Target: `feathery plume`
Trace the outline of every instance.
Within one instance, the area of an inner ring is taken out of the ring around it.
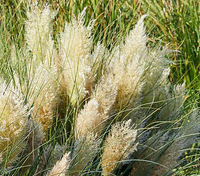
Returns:
[[[70,153],[71,152],[67,153],[63,156],[61,160],[57,162],[51,171],[45,176],[65,176],[67,171],[69,168],[70,161],[71,161],[70,157]]]
[[[50,145],[45,149],[40,158],[40,161],[38,165],[37,171],[36,173],[40,175],[43,175],[46,171],[47,170],[52,170],[52,168],[57,164],[55,163],[62,159],[63,155],[65,154],[67,147],[67,145],[61,146],[58,144],[57,143],[55,147],[54,147]]]
[[[97,101],[99,105],[98,109],[101,114],[109,115],[112,114],[114,108],[114,104],[116,100],[118,89],[118,87],[116,83],[116,80],[114,80],[114,77],[110,75],[104,75],[101,79],[99,83],[97,84],[96,88],[93,93],[92,96],[93,99],[94,97]]]
[[[142,55],[146,52],[147,48],[146,45],[147,41],[147,37],[145,33],[145,29],[143,20],[149,15],[143,15],[140,19],[135,26],[136,27],[132,30],[130,32],[126,37],[125,42],[121,47],[122,57],[126,58],[126,60],[133,59],[134,56],[138,55]]]
[[[57,71],[56,67],[55,62],[57,55],[56,49],[54,49],[54,42],[52,38],[52,22],[55,17],[56,13],[51,11],[48,5],[45,6],[43,10],[40,10],[37,3],[31,3],[28,10],[27,15],[28,19],[26,21],[26,31],[25,35],[28,46],[28,49],[33,53],[32,63],[28,63],[28,68],[29,80],[27,80],[28,90],[26,90],[29,94],[29,102],[33,105],[32,112],[32,116],[35,117],[37,123],[41,123],[45,135],[47,138],[47,130],[51,127],[56,106],[58,102],[57,89]]]
[[[137,130],[132,129],[131,125],[130,127],[131,121],[132,120],[128,120],[128,121],[120,123],[115,123],[117,124],[113,125],[111,131],[106,139],[102,157],[102,164],[103,174],[106,176],[110,175],[117,165],[118,162],[122,161],[128,157],[130,153],[134,152],[136,150],[137,144],[135,142],[137,134]]]
[[[122,68],[122,69],[118,71],[119,73],[115,75],[115,79],[117,82],[118,90],[115,105],[115,109],[119,111],[120,110],[124,108],[131,107],[138,105],[140,102],[140,93],[143,83],[141,80],[141,73],[135,68],[134,64],[137,66],[137,63],[131,63],[129,64],[128,64],[126,68]],[[139,69],[139,66],[138,67]]]
[[[169,51],[165,48],[161,50],[156,48],[152,51],[148,51],[144,61],[146,64],[144,67],[145,72],[144,73],[144,85],[142,89],[143,103],[142,101],[143,104],[148,103],[160,101],[167,99],[165,91],[169,92],[168,91],[169,87],[168,75],[169,77],[169,62],[165,57],[165,56]]]
[[[145,34],[145,31],[143,21],[145,17],[144,15],[138,22],[133,30],[127,36],[124,44],[115,48],[114,48],[113,52],[111,56],[112,58],[107,72],[114,76],[114,79],[118,87],[118,90],[115,105],[115,109],[118,110],[122,109],[126,107],[132,107],[138,105],[139,101],[140,101],[139,97],[141,92],[141,90],[144,84],[143,81],[143,77],[145,69],[145,63],[144,61],[146,56],[147,50],[146,44],[147,40],[147,38]]]
[[[25,143],[26,127],[28,119],[29,114],[28,105],[25,105],[24,102],[23,97],[20,93],[20,92],[13,88],[12,84],[11,82],[11,86],[7,85],[1,79],[0,84],[0,146],[1,160],[8,160],[8,164],[16,160],[19,153],[23,150]]]
[[[92,68],[93,72],[93,75],[97,76],[95,75],[98,74],[98,69],[101,68],[103,72],[106,69],[104,68],[106,64],[104,63],[108,60],[106,59],[104,59],[108,57],[108,51],[105,47],[104,45],[99,42],[98,42],[96,46],[94,46],[94,51],[92,52],[91,59],[93,62]]]
[[[44,10],[40,10],[37,4],[38,3],[32,3],[29,5],[29,9],[27,12],[27,16],[28,18],[25,23],[25,29],[26,31],[25,36],[28,46],[29,50],[32,51],[33,55],[33,60],[34,64],[38,65],[38,63],[43,62],[43,64],[46,59],[46,65],[51,65],[52,60],[54,59],[53,56],[56,52],[54,48],[53,49],[54,43],[54,42],[52,38],[52,22],[56,15],[56,12],[52,12],[49,7],[50,6],[45,6]]]
[[[127,36],[124,44],[118,47],[113,50],[113,59],[111,60],[109,73],[110,72],[115,76],[115,80],[117,80],[118,90],[118,95],[116,99],[115,108],[118,109],[122,109],[127,106],[129,101],[129,107],[134,107],[142,103],[150,103],[155,100],[154,95],[158,96],[156,90],[160,85],[166,86],[167,81],[166,81],[169,74],[168,67],[169,63],[165,56],[169,51],[165,48],[163,50],[155,48],[153,51],[146,46],[147,38],[145,34],[145,30],[143,21],[146,16],[145,14],[138,22],[135,27]]]
[[[84,136],[91,132],[100,134],[102,130],[103,126],[104,128],[104,123],[107,118],[107,116],[103,114],[100,113],[98,109],[99,105],[96,99],[91,99],[84,107],[82,111],[79,114],[76,121],[76,127],[75,125],[76,133],[76,138],[78,139],[82,136]]]
[[[74,16],[72,19],[72,21],[71,23],[67,23],[65,24],[65,28],[63,33],[61,33],[60,42],[60,50],[62,57],[65,56],[71,60],[75,60],[77,61],[81,58],[86,58],[84,57],[89,56],[92,49],[92,39],[91,32],[92,26],[90,25],[89,24],[86,28],[84,25],[85,12],[86,8],[81,14],[80,13],[77,21]]]
[[[76,176],[80,175],[81,172],[83,172],[88,163],[92,161],[96,155],[97,151],[98,153],[99,146],[101,141],[97,137],[92,134],[89,134],[84,137],[81,138],[75,142],[75,146],[74,150],[72,154],[72,161],[70,167],[70,175],[72,176]]]
[[[94,78],[92,70],[92,63],[93,63],[91,55],[92,47],[91,25],[85,27],[83,23],[84,14],[84,10],[79,16],[78,20],[75,20],[75,18],[73,18],[72,22],[65,25],[65,29],[63,33],[61,33],[59,50],[60,52],[61,59],[61,63],[63,67],[62,73],[63,75],[64,81],[67,87],[67,92],[69,96],[72,103],[74,105],[77,101],[81,101],[86,95],[90,93],[92,86],[93,86]]]
[[[112,79],[111,77],[109,78],[102,78],[102,79],[96,87],[96,89],[92,95],[91,99],[89,101],[84,107],[78,115],[76,122],[75,128],[77,140],[80,136],[84,136],[88,133],[92,133],[99,136],[101,133],[105,125],[105,123],[108,117],[111,113],[113,109],[113,105],[115,101],[117,93],[117,87],[115,83]]]
[[[30,75],[30,83],[29,81],[30,87],[30,91],[29,89],[30,94],[29,101],[31,102],[29,103],[33,105],[32,112],[32,117],[35,118],[35,119],[37,123],[42,125],[43,131],[46,137],[47,137],[47,132],[48,130],[51,126],[53,121],[53,117],[55,116],[56,107],[58,102],[57,91],[57,85],[56,78],[57,68],[53,67],[49,70],[45,69],[43,64],[40,64],[36,70],[35,73]]]

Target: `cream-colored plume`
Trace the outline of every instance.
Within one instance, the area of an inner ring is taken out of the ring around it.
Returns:
[[[54,62],[56,51],[54,48],[54,42],[52,38],[52,22],[55,17],[56,13],[57,12],[52,12],[49,7],[50,6],[45,6],[44,10],[40,10],[37,4],[38,3],[31,3],[29,6],[29,11],[28,9],[27,16],[28,18],[25,23],[25,29],[26,31],[25,36],[28,46],[29,50],[32,51],[33,56],[33,60],[32,61],[34,66],[36,66],[41,62],[45,63],[47,67],[48,66],[49,66]]]
[[[34,74],[31,74],[29,80],[30,78],[29,85],[29,101],[33,106],[31,114],[32,114],[32,118],[34,118],[38,124],[41,124],[45,135],[47,138],[47,132],[50,127],[51,127],[56,110],[58,101],[58,97],[57,95],[58,91],[57,87],[57,69],[54,67],[51,68],[51,70],[47,70],[43,64],[40,64],[37,68]]]
[[[18,155],[23,149],[25,145],[26,129],[29,114],[28,105],[26,105],[25,106],[23,97],[20,93],[20,92],[13,88],[12,83],[10,84],[12,85],[6,85],[6,83],[1,80],[0,83],[0,157],[0,162],[4,160],[5,161],[6,159],[8,164],[16,160]]]
[[[105,125],[105,123],[111,113],[113,109],[113,105],[115,101],[117,93],[117,87],[115,83],[111,77],[109,78],[102,78],[98,85],[97,83],[96,89],[93,93],[91,98],[80,112],[76,120],[75,130],[77,139],[82,136],[84,136],[89,133],[100,136],[101,133]]]
[[[84,136],[91,132],[100,134],[101,133],[104,126],[104,123],[107,118],[108,117],[104,114],[101,114],[98,109],[99,105],[96,99],[91,99],[84,107],[82,111],[79,114],[76,121],[76,127],[75,125],[76,133],[76,138],[78,139],[82,136]]]
[[[64,78],[64,82],[67,87],[67,92],[72,103],[73,104],[82,100],[86,95],[90,93],[94,81],[94,77],[92,69],[93,61],[91,56],[92,46],[91,25],[85,27],[83,20],[85,16],[85,10],[79,16],[78,20],[73,18],[72,22],[65,25],[65,29],[63,33],[61,33],[59,44],[59,48],[61,59],[62,68],[62,73]]]
[[[110,175],[117,165],[118,163],[123,162],[123,160],[127,159],[128,155],[136,150],[137,144],[136,142],[137,130],[133,129],[132,128],[130,124],[131,124],[131,120],[128,120],[128,121],[120,123],[119,122],[112,126],[112,128],[104,144],[105,145],[104,148],[102,158],[102,164],[103,174],[106,176]]]
[[[71,152],[67,153],[63,156],[61,160],[57,162],[53,168],[46,176],[65,176],[67,172],[67,171],[69,168],[70,161],[71,161],[70,157],[70,153]]]

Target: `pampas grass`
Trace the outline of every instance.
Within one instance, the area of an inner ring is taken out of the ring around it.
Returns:
[[[62,73],[64,78],[64,82],[67,89],[67,92],[71,100],[71,103],[74,104],[83,100],[84,97],[89,94],[93,85],[94,80],[94,76],[92,70],[93,58],[91,54],[92,50],[92,39],[91,30],[92,26],[88,25],[87,27],[83,26],[84,22],[83,20],[85,15],[85,10],[79,16],[77,21],[74,17],[71,23],[66,23],[64,31],[60,35],[59,48],[62,68],[63,72]]]
[[[61,176],[65,176],[67,171],[69,167],[70,159],[70,153],[66,153],[60,161],[58,161],[50,172],[51,173],[49,173],[45,176],[59,176],[57,175]]]
[[[137,134],[137,130],[132,129],[131,125],[130,127],[131,121],[132,120],[130,120],[126,122],[122,122],[122,124],[118,123],[112,126],[112,128],[109,135],[108,136],[105,141],[105,146],[103,150],[102,161],[102,163],[103,175],[107,176],[110,175],[119,162],[122,161],[122,163],[124,159],[127,159],[128,155],[135,151],[137,147],[137,143],[135,143],[136,138]]]
[[[57,23],[57,12],[47,5],[42,8],[36,3],[29,3],[25,25],[24,45],[20,47],[13,45],[10,51],[12,74],[8,76],[2,75],[5,80],[1,82],[0,89],[1,112],[0,121],[0,169],[12,175],[68,175],[72,176],[85,175],[136,175],[141,174],[164,175],[168,173],[172,174],[177,167],[182,164],[181,159],[185,153],[181,152],[195,143],[196,138],[180,140],[189,134],[198,133],[196,128],[190,133],[193,125],[198,119],[198,114],[189,116],[183,106],[186,95],[185,85],[172,85],[168,79],[170,62],[165,56],[173,51],[164,46],[150,47],[144,21],[147,15],[142,15],[133,29],[121,40],[111,47],[105,46],[99,41],[95,46],[94,30],[95,20],[86,21],[87,9],[83,10],[77,17],[73,15],[70,22],[65,22],[64,26],[59,26],[59,30],[53,31]],[[12,169],[8,167],[8,163],[12,163]],[[191,121],[186,123],[186,119]]]
[[[1,80],[0,85],[0,110],[1,114],[0,119],[0,154],[1,152],[0,162],[5,162],[5,167],[9,166],[12,163],[18,159],[18,155],[22,152],[25,145],[25,141],[26,131],[28,121],[28,117],[30,113],[28,109],[28,105],[24,104],[23,95],[17,90],[13,87],[12,82],[11,85],[7,85],[4,81]]]

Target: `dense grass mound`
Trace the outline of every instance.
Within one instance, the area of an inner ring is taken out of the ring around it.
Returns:
[[[198,163],[199,116],[195,97],[191,95],[188,88],[191,84],[191,91],[197,84],[191,80],[198,80],[189,72],[187,79],[181,79],[183,69],[178,70],[182,73],[176,77],[175,72],[170,72],[176,63],[172,62],[170,57],[178,54],[177,48],[165,46],[163,41],[153,45],[151,41],[159,40],[146,32],[144,21],[147,20],[147,30],[151,25],[150,20],[157,12],[153,10],[149,12],[151,16],[143,15],[137,19],[137,23],[129,23],[126,9],[130,8],[130,2],[86,2],[78,3],[78,1],[72,3],[54,2],[54,6],[41,3],[13,2],[7,1],[1,8],[3,13],[0,43],[1,76],[0,89],[0,171],[1,175],[87,175],[180,175],[197,172],[196,167]],[[135,12],[147,11],[154,7],[150,4],[134,2]],[[161,33],[157,27],[151,32],[156,36],[161,34],[166,35],[168,28]],[[108,7],[109,16],[101,17],[100,12]],[[170,10],[174,12],[178,9],[172,8],[174,4],[169,2]],[[167,12],[168,16],[175,17],[176,13]],[[166,5],[154,2],[158,8]],[[15,7],[17,11],[14,15],[11,7]],[[190,5],[179,2],[184,8]],[[111,19],[112,25],[104,27]],[[90,13],[92,8],[94,12],[91,17]],[[162,38],[168,40],[170,36]],[[14,22],[19,25],[12,26]],[[69,8],[65,13],[61,12]],[[13,17],[9,19],[9,13]]]

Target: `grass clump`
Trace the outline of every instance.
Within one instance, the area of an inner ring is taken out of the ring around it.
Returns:
[[[127,30],[121,35],[119,31],[127,25],[116,28],[110,28],[114,33],[112,37],[99,29],[100,34],[96,34],[96,21],[91,18],[87,9],[82,10],[85,3],[91,8],[95,8],[95,0],[88,3],[84,1],[77,5],[77,9],[71,9],[71,12],[78,10],[83,11],[76,16],[67,14],[68,22],[61,18],[59,12],[66,7],[64,2],[60,2],[60,9],[56,12],[49,6],[36,3],[30,3],[27,9],[27,18],[24,22],[25,27],[21,43],[17,45],[18,41],[14,41],[11,49],[2,41],[3,50],[2,63],[6,52],[9,61],[6,65],[6,69],[1,69],[1,77],[6,80],[1,93],[3,97],[11,92],[6,86],[12,85],[13,97],[19,95],[23,97],[11,106],[8,113],[4,113],[7,108],[7,104],[1,109],[0,130],[0,145],[4,146],[0,152],[0,167],[2,175],[109,175],[113,174],[118,175],[160,175],[180,173],[179,165],[184,166],[184,151],[195,143],[198,138],[198,127],[199,119],[198,110],[188,115],[183,105],[186,95],[185,84],[179,85],[173,85],[168,78],[170,74],[170,61],[165,57],[173,51],[162,46],[151,47],[145,28],[144,21],[146,15],[142,16],[131,31]],[[10,128],[20,125],[17,120],[23,116],[24,121],[20,122],[23,134],[13,133],[17,136],[4,145],[4,139],[8,140],[6,135],[11,132]],[[121,2],[107,3],[114,23],[118,15],[117,9]],[[16,145],[16,141],[24,146],[18,145],[14,148],[15,161],[8,157],[11,150],[9,146]],[[14,121],[6,122],[4,120],[15,117]],[[8,95],[5,101],[13,103]],[[74,7],[73,3],[68,3],[67,7]],[[101,34],[106,36],[98,42]],[[105,4],[101,1],[96,8]],[[19,8],[27,8],[22,4]],[[98,14],[98,8],[93,15]],[[54,2],[56,7],[59,2]],[[128,6],[129,2],[123,3]],[[10,162],[9,166],[4,163]],[[121,36],[117,37],[116,32]],[[97,21],[102,19],[97,17]]]

